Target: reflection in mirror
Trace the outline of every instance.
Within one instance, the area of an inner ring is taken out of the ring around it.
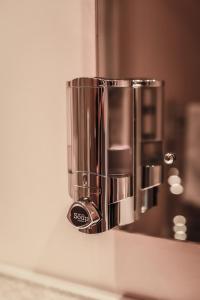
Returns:
[[[165,81],[165,107],[164,111],[165,153],[175,153],[177,158],[165,157],[164,183],[158,197],[158,205],[147,212],[144,204],[142,221],[120,228],[131,233],[137,232],[154,236],[174,239],[182,241],[193,241],[200,242],[200,117],[200,91],[199,87],[200,69],[200,1],[193,1],[192,6],[190,1],[170,0],[153,0],[149,1],[135,0],[96,0],[97,36],[96,44],[97,50],[97,76],[109,78],[125,78],[144,77],[161,79]],[[151,119],[153,108],[144,116],[144,134],[147,135],[155,132]],[[153,95],[149,95],[147,90],[146,104],[154,105]],[[150,153],[150,148],[144,148],[145,153]],[[170,163],[166,164],[168,159]]]

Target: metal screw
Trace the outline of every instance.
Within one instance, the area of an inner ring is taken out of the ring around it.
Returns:
[[[176,159],[176,157],[175,153],[169,153],[171,152],[167,153],[164,155],[164,162],[168,165],[169,165],[173,164]]]

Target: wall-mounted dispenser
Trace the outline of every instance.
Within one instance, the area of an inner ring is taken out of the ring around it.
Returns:
[[[67,83],[68,95],[67,99],[68,107],[68,173],[69,193],[72,200],[72,204],[68,212],[68,220],[81,231],[87,233],[97,233],[105,231],[114,227],[128,224],[138,220],[145,211],[156,204],[158,187],[162,181],[162,174],[163,148],[162,141],[163,137],[162,128],[163,81],[147,79],[134,79],[116,80],[100,78],[77,78]]]

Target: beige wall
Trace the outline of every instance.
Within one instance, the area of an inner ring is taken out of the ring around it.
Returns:
[[[87,283],[112,290],[147,296],[157,299],[198,300],[200,292],[199,283],[200,247],[115,231],[93,236],[81,234],[72,228],[65,220],[67,203],[66,152],[66,126],[65,81],[77,76],[95,76],[95,44],[94,1],[90,0],[26,0],[8,0],[0,2],[1,43],[0,54],[0,139],[0,261],[9,263],[80,282]]]
[[[95,76],[95,54],[94,1],[88,0],[39,0],[17,1],[9,0],[0,2],[1,45],[0,52],[0,128],[1,132],[0,165],[0,261],[7,262],[48,273],[64,277],[109,287],[113,285],[113,232],[98,236],[82,235],[72,228],[66,220],[67,195],[66,152],[66,108],[65,81],[77,76]],[[103,251],[108,254],[104,256],[101,255]],[[104,277],[105,270],[109,276]]]

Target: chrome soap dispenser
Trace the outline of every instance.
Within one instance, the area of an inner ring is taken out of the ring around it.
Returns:
[[[77,78],[67,83],[68,129],[68,176],[69,194],[72,202],[67,215],[70,222],[83,233],[96,233],[103,232],[117,226],[129,224],[140,218],[145,211],[156,204],[157,190],[162,181],[163,139],[162,126],[163,86],[163,81],[147,79],[132,79],[116,80],[100,78]]]

